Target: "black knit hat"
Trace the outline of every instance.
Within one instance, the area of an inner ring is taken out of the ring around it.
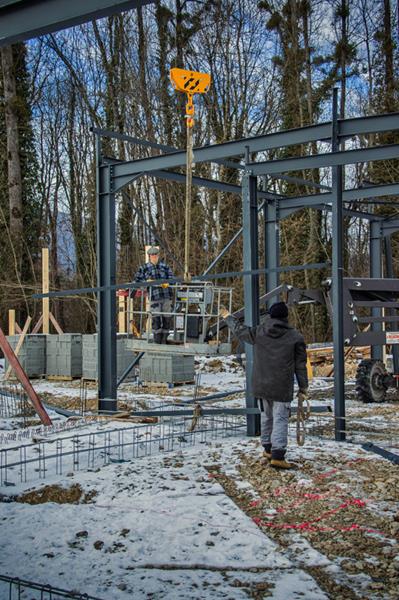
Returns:
[[[269,315],[270,313],[271,318],[278,319],[286,319],[288,316],[288,308],[285,302],[277,302],[272,305],[269,310]]]

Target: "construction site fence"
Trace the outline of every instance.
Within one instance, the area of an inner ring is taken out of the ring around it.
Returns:
[[[82,600],[103,600],[97,597],[75,591],[70,591],[55,587],[47,584],[43,584],[21,579],[17,577],[11,577],[0,574],[0,596],[1,600],[59,600],[63,599]],[[30,593],[25,594],[26,590]]]
[[[238,435],[244,431],[246,426],[245,418],[239,416],[219,415],[214,417],[201,417],[193,428],[193,419],[189,418],[174,419],[156,424],[114,428],[38,441],[34,443],[0,449],[0,486],[11,486],[37,479],[43,480],[54,475],[59,476],[82,470],[92,470],[113,463],[120,463],[158,453],[177,451],[199,443],[205,443],[233,435]]]

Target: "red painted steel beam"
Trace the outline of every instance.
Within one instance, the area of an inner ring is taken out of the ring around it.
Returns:
[[[35,390],[34,390],[30,381],[9,343],[2,329],[0,327],[0,346],[4,354],[21,384],[25,390],[42,423],[47,426],[52,425],[52,422]]]

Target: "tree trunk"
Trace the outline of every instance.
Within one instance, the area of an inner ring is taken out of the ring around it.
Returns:
[[[1,48],[2,73],[3,77],[6,133],[7,141],[8,195],[9,193],[9,223],[11,239],[12,240],[17,272],[20,273],[22,256],[23,224],[22,214],[22,178],[20,160],[20,151],[18,121],[18,101],[16,89],[16,81],[14,69],[12,46]]]

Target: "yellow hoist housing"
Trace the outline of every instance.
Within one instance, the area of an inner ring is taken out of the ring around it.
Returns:
[[[188,127],[192,127],[194,122],[193,120],[194,112],[193,95],[198,93],[203,94],[207,92],[210,86],[211,80],[210,74],[203,73],[177,68],[172,68],[170,71],[171,82],[176,90],[187,94],[186,114]]]

